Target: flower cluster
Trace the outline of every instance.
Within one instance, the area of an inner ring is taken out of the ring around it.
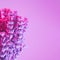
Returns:
[[[0,60],[14,60],[17,55],[21,52],[24,45],[23,42],[23,34],[26,30],[28,20],[27,22],[27,18],[23,18],[20,16],[18,16],[17,11],[12,11],[9,9],[5,8],[1,10],[0,11]]]

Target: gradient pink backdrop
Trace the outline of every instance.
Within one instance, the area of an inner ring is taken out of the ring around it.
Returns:
[[[17,10],[21,16],[26,17],[27,17],[29,21],[28,28],[25,34],[24,34],[25,36],[25,40],[26,38],[25,42],[26,44],[26,48],[24,48],[22,53],[21,54],[17,59],[18,60],[60,60],[60,1],[56,0],[1,0],[0,3],[0,8],[4,8],[5,7],[9,8],[13,10]]]

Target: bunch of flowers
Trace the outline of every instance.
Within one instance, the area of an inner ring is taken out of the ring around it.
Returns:
[[[5,8],[1,10],[0,11],[0,60],[14,60],[17,55],[21,52],[24,45],[23,40],[23,34],[26,30],[28,20],[27,22],[27,18],[23,18],[20,16],[18,16],[17,11],[12,11],[9,9]]]

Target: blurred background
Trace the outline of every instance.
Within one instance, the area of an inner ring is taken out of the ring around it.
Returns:
[[[28,27],[24,35],[25,41],[24,41],[26,45],[26,46],[17,58],[16,60],[60,60],[60,1],[58,0],[1,0],[0,3],[0,9],[3,8],[7,7],[5,8],[10,8],[12,10],[17,10],[19,15],[23,17],[27,17],[29,22],[28,23]]]

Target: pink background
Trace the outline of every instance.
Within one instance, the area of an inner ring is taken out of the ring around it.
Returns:
[[[28,28],[25,34],[25,38],[26,48],[24,48],[21,54],[17,59],[18,60],[60,60],[60,1],[56,0],[52,1],[54,0],[1,0],[0,3],[0,8],[5,8],[3,7],[9,8],[13,10],[17,10],[19,13],[17,13],[24,17],[27,17],[29,21],[28,26]]]

